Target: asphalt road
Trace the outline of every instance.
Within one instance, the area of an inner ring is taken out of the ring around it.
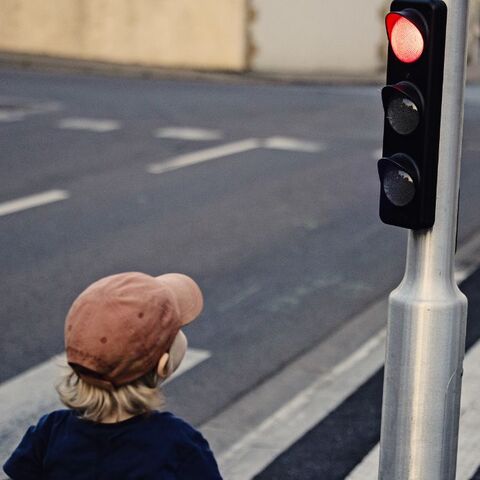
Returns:
[[[356,468],[380,440],[381,412],[384,371],[383,366],[375,374],[343,402],[339,405],[322,421],[278,457],[263,471],[254,480],[292,479],[313,480],[319,479],[338,480],[352,480],[360,478],[352,475],[352,471]],[[469,300],[466,339],[465,343],[467,356],[480,338],[480,270],[478,270],[459,286]],[[469,437],[466,425],[461,421],[460,436],[468,437],[469,441],[460,443],[457,479],[466,478],[462,468],[464,463],[463,458],[471,452],[476,472],[473,476],[468,476],[468,480],[480,480],[480,463],[478,455],[478,445],[473,438]],[[469,379],[466,375],[462,389],[462,395],[467,397],[467,389],[478,392],[479,385],[468,384]],[[462,409],[462,415],[472,406],[465,404]],[[377,471],[373,470],[369,478],[375,478]],[[463,363],[468,369],[468,359]]]
[[[39,73],[0,70],[0,149],[1,175],[0,203],[57,188],[68,192],[68,199],[0,217],[0,330],[0,383],[53,356],[63,350],[63,320],[74,297],[93,280],[112,273],[133,270],[156,274],[171,271],[185,272],[198,280],[207,299],[203,315],[186,330],[192,347],[210,351],[211,357],[167,387],[167,395],[176,412],[197,424],[207,420],[341,326],[344,322],[390,291],[400,281],[404,264],[406,231],[381,224],[377,216],[378,188],[376,165],[383,121],[379,87],[344,87],[202,83]],[[479,204],[480,164],[480,89],[472,86],[467,95],[459,241],[463,242],[480,228]],[[149,164],[168,161],[180,155],[247,139],[266,139],[278,136],[317,144],[318,152],[297,148],[256,148],[156,175],[147,172]],[[220,138],[203,141],[154,137],[157,128],[192,127],[217,131]],[[115,121],[119,129],[102,132],[59,127],[64,120],[74,118]]]

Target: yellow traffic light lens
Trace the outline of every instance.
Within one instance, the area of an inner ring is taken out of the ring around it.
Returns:
[[[411,100],[405,97],[394,97],[387,106],[386,115],[390,125],[398,134],[407,135],[413,132],[418,126],[420,122],[420,114],[418,106]]]

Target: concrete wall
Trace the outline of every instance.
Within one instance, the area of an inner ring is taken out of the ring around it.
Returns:
[[[0,52],[35,54],[87,60],[193,69],[275,72],[310,74],[318,72],[351,75],[370,75],[385,70],[387,40],[384,28],[384,17],[389,8],[390,0],[0,0]],[[469,58],[472,64],[480,65],[480,0],[472,0]]]
[[[384,27],[384,17],[389,8],[390,0],[251,0],[251,7],[254,13],[250,26],[250,34],[253,47],[250,63],[253,69],[261,71],[280,71],[310,73],[321,71],[325,72],[367,74],[380,70],[385,64],[386,37]]]
[[[241,70],[245,68],[246,56],[246,0],[0,0],[0,50],[8,52],[38,54],[78,59],[161,66],[212,69]]]

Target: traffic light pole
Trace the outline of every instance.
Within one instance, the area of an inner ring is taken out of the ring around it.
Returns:
[[[390,294],[380,452],[379,480],[455,480],[462,368],[465,340],[467,301],[454,282],[454,256],[457,224],[461,142],[462,134],[468,0],[446,0],[448,11],[439,153],[435,223],[431,229],[409,231],[406,270],[401,285]]]

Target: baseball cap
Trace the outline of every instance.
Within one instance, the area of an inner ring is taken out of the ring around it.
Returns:
[[[169,350],[180,328],[194,320],[200,313],[203,307],[203,297],[200,289],[194,280],[184,274],[170,273],[155,277],[139,272],[126,272],[102,278],[89,286],[75,299],[67,315],[65,323],[65,345],[67,361],[80,377],[89,383],[103,388],[110,389],[132,382],[156,367],[161,356]]]

